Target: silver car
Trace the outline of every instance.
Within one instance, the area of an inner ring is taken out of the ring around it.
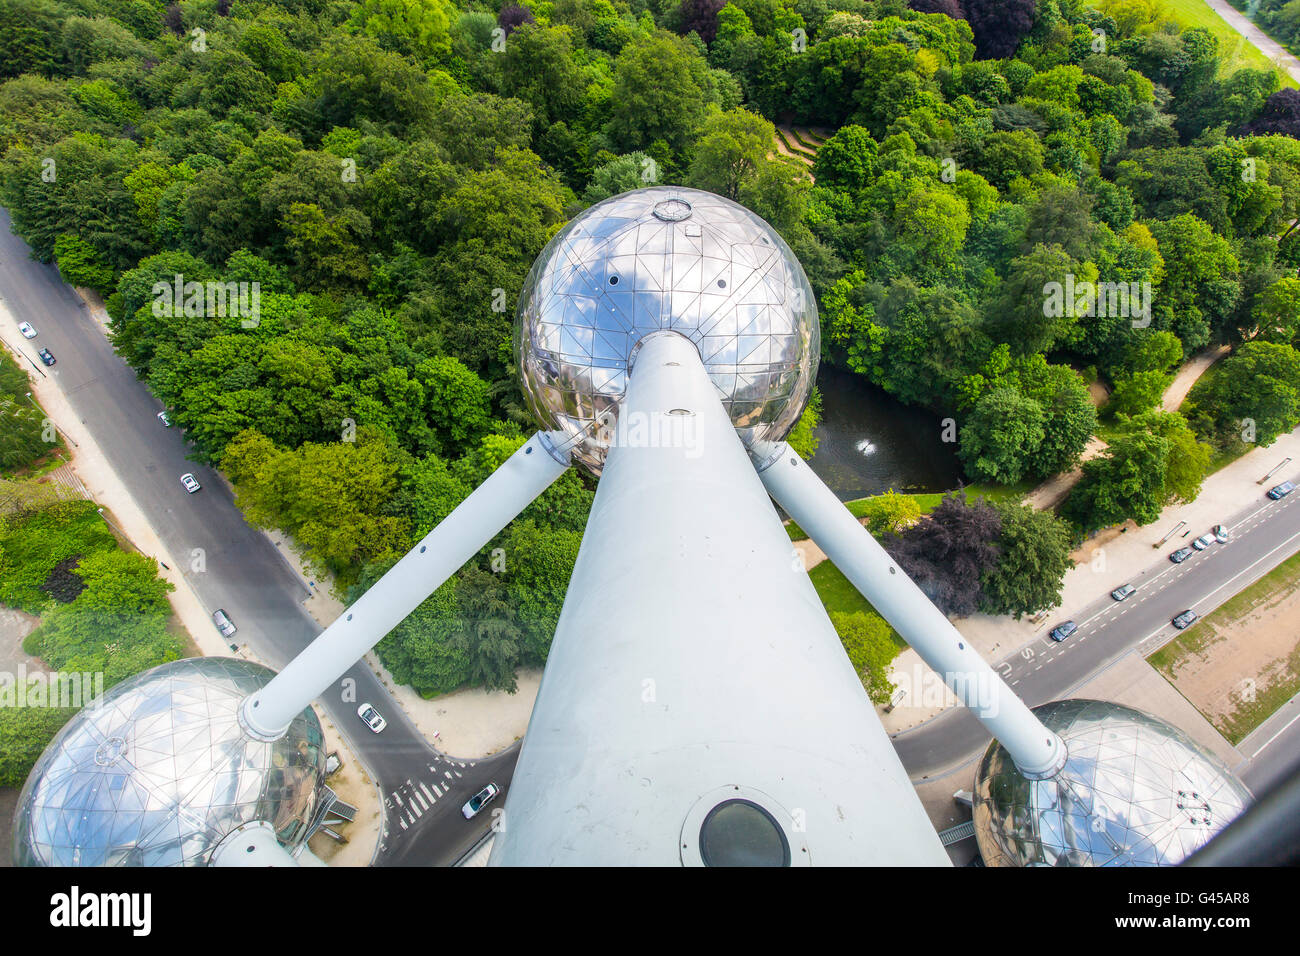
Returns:
[[[467,821],[477,815],[488,803],[499,795],[501,789],[494,783],[489,783],[487,786],[473,796],[462,806],[462,812]]]
[[[227,614],[223,609],[219,609],[212,613],[212,619],[214,624],[222,635],[226,637],[231,637],[236,633],[237,629]]]
[[[1212,533],[1207,533],[1193,540],[1192,547],[1198,550],[1204,550],[1217,541],[1216,536]]]
[[[183,486],[188,493],[193,494],[200,490],[201,486],[193,474],[188,473],[181,476],[180,480]]]

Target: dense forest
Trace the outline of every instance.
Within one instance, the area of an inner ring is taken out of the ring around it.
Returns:
[[[1300,424],[1300,156],[1298,96],[1269,71],[1222,72],[1214,36],[1142,16],[1143,4],[1067,0],[633,0],[562,0],[498,6],[442,0],[182,0],[2,0],[0,7],[0,200],[38,257],[106,296],[116,348],[167,406],[201,457],[228,473],[251,522],[288,531],[353,594],[373,580],[520,444],[529,429],[509,351],[514,303],[528,267],[549,237],[591,202],[652,182],[699,186],[740,201],[773,223],[800,257],[820,302],[826,359],[864,376],[905,403],[924,405],[959,422],[959,455],[971,480],[1012,485],[1072,468],[1099,427],[1109,442],[1061,510],[1076,535],[1127,519],[1149,522],[1167,502],[1195,497],[1211,460]],[[511,688],[517,666],[544,661],[592,495],[591,482],[572,471],[379,646],[394,675],[431,694],[469,683]],[[1242,346],[1192,398],[1187,416],[1157,406],[1174,369],[1211,342]],[[1021,612],[1041,606],[1042,588],[986,571],[951,604]],[[1063,547],[1060,531],[1006,509],[959,519],[989,535],[1017,533]],[[775,122],[824,132],[810,165],[779,153]],[[258,289],[254,302],[182,301],[182,282]],[[1048,288],[1112,290],[1074,296],[1052,308]],[[1096,381],[1112,390],[1100,419],[1087,387]],[[1114,308],[1118,287],[1134,291],[1133,308]],[[162,309],[154,288],[160,282],[179,290]],[[510,573],[488,570],[498,547]],[[809,451],[810,420],[800,425],[801,451]]]

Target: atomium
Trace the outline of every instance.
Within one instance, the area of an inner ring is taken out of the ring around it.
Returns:
[[[321,797],[325,773],[322,730],[313,710],[304,709],[281,738],[270,743],[248,737],[237,719],[242,700],[269,681],[275,672],[256,663],[226,658],[198,658],[166,663],[118,684],[78,713],[49,745],[33,769],[20,796],[15,828],[14,860],[17,865],[76,866],[146,865],[206,865],[214,848],[237,827],[260,820],[271,824],[280,843],[291,852],[305,840]]]
[[[1219,759],[1171,725],[1136,710],[1114,703],[1087,700],[1065,700],[1042,705],[1033,710],[1046,727],[1060,735],[1069,751],[1064,768],[1055,776],[1035,781],[1020,773],[1004,748],[995,740],[986,751],[975,776],[974,813],[977,842],[987,866],[1094,866],[1175,865],[1200,848],[1247,808],[1252,796]]]
[[[820,346],[816,304],[805,273],[786,243],[765,221],[740,205],[710,193],[684,188],[650,187],[614,196],[586,210],[553,238],[536,260],[525,282],[516,312],[515,347],[525,395],[532,412],[545,428],[565,432],[566,448],[580,464],[599,474],[617,423],[618,408],[640,341],[651,332],[675,330],[693,342],[744,444],[783,439],[802,413],[816,375]]]

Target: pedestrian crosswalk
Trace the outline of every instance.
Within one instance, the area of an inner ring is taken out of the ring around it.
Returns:
[[[402,830],[410,828],[443,797],[451,792],[457,780],[464,777],[462,771],[476,766],[476,761],[457,761],[446,759],[436,759],[427,765],[427,775],[422,774],[419,779],[407,779],[403,785],[389,792],[385,800],[386,813],[390,823],[395,824]]]

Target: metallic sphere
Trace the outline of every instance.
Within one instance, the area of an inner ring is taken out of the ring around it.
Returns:
[[[1252,797],[1223,762],[1176,728],[1147,714],[1118,704],[1086,700],[1064,700],[1035,707],[1035,714],[1064,740],[1068,753],[1066,765],[1056,777],[1031,781],[1022,775],[1001,745],[993,741],[977,769],[974,796],[976,838],[985,863],[991,866],[1103,866],[1176,865],[1202,846],[1246,809]]]
[[[116,685],[74,717],[53,740],[34,767],[21,794],[14,827],[15,865],[73,866],[156,865],[207,865],[212,850],[235,828],[259,819],[272,825],[280,842],[291,851],[304,842],[320,802],[325,773],[322,729],[310,707],[294,719],[285,735],[271,744],[250,738],[236,718],[243,698],[269,681],[275,672],[256,663],[227,658],[197,658],[163,664]]]
[[[525,396],[535,417],[548,429],[564,431],[573,458],[598,474],[602,466],[639,341],[649,333],[673,329],[694,343],[744,443],[782,440],[801,415],[816,375],[820,345],[816,303],[802,267],[775,229],[739,204],[708,192],[676,187],[649,187],[615,196],[591,207],[569,223],[542,251],[526,279],[517,307],[515,345]]]

